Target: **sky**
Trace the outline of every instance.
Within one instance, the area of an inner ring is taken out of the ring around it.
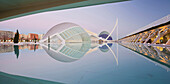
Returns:
[[[35,33],[40,34],[45,34],[49,29],[58,24],[65,22],[71,22],[76,24],[93,32],[98,34],[103,31],[106,31],[111,32],[116,22],[116,18],[118,18],[118,28],[119,36],[117,37],[121,38],[136,30],[137,30],[146,25],[152,22],[170,14],[170,8],[169,3],[170,5],[170,0],[133,0],[129,1],[115,3],[112,3],[100,5],[92,6],[77,8],[62,10],[53,11],[40,13],[21,17],[13,19],[0,22],[0,30],[4,30],[11,31],[15,32],[18,29],[21,34]],[[112,35],[113,38],[116,39],[116,31],[114,31]]]

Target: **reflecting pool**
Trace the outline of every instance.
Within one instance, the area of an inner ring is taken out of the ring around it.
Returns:
[[[119,45],[115,43],[110,43],[102,45],[85,43],[69,43],[64,45],[62,44],[36,44],[14,45],[0,45],[0,84],[12,83],[8,81],[11,81],[15,84],[21,83],[22,84],[35,84],[39,83],[44,84],[58,84],[62,83],[71,84],[114,84],[112,83],[119,84],[169,84],[170,82],[169,77],[170,79],[170,47],[162,47],[150,46],[135,44],[121,44]]]

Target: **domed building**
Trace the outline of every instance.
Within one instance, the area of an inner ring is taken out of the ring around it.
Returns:
[[[104,39],[106,39],[108,37],[109,33],[106,31],[102,31],[99,35],[98,37],[100,37]],[[110,35],[109,38],[106,40],[112,40],[112,37]]]
[[[56,60],[60,61],[61,62],[72,62],[77,60],[84,56],[88,50],[89,50],[91,46],[90,44],[91,42],[89,34],[81,27],[79,25],[72,23],[68,22],[64,22],[66,23],[63,23],[56,25],[49,30],[44,36],[42,40],[39,42],[42,42],[43,48],[49,55],[50,56]]]
[[[49,30],[44,36],[42,40],[39,42],[48,43],[77,43],[86,42],[90,42],[90,36],[88,34],[83,28],[76,24],[68,22],[64,22],[66,23],[63,23],[56,25]]]

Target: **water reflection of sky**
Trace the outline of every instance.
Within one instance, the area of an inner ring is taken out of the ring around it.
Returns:
[[[68,63],[59,61],[53,58],[39,45],[29,45],[21,46],[23,47],[18,46],[19,50],[19,56],[17,60],[16,52],[14,46],[9,47],[5,47],[1,45],[0,48],[1,48],[0,59],[0,71],[7,73],[12,74],[30,77],[36,78],[53,81],[64,83],[75,84],[110,84],[114,83],[119,84],[123,83],[138,84],[150,83],[161,84],[169,84],[170,72],[169,74],[168,67],[170,65],[166,65],[166,68],[162,67],[164,65],[163,64],[157,61],[153,61],[152,59],[148,60],[147,59],[149,58],[143,58],[147,56],[136,54],[133,53],[135,52],[128,49],[121,46],[119,46],[119,48],[118,55],[119,53],[118,59],[119,65],[117,65],[116,61],[113,55],[110,50],[106,52],[102,52],[101,49],[96,48],[98,49],[93,48],[92,52],[89,52],[76,61],[70,62]],[[111,48],[116,55],[117,55],[116,50],[116,44],[112,44]]]

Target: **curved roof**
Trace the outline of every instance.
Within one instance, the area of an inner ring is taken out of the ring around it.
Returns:
[[[65,23],[61,23],[57,25],[56,25],[49,30],[44,36],[43,39],[48,38],[48,36],[50,36],[56,33],[59,33],[66,29],[77,26],[79,27],[81,27],[76,24],[68,22],[63,22]]]
[[[0,21],[6,20],[19,17],[33,14],[44,12],[58,10],[74,8],[87,6],[103,4],[110,3],[120,2],[123,1],[128,1],[126,0],[0,0]]]
[[[109,35],[110,34],[106,31],[102,31],[99,35],[99,36],[103,34],[105,34]]]
[[[170,14],[166,16],[151,23],[143,27],[142,27],[135,31],[127,35],[128,36],[139,33],[139,32],[147,30],[151,28],[162,24],[167,23],[170,21]]]
[[[99,37],[101,37],[105,39],[108,37],[109,33],[106,31],[102,31],[99,35]],[[112,40],[112,37],[110,35],[109,38],[106,40]]]

